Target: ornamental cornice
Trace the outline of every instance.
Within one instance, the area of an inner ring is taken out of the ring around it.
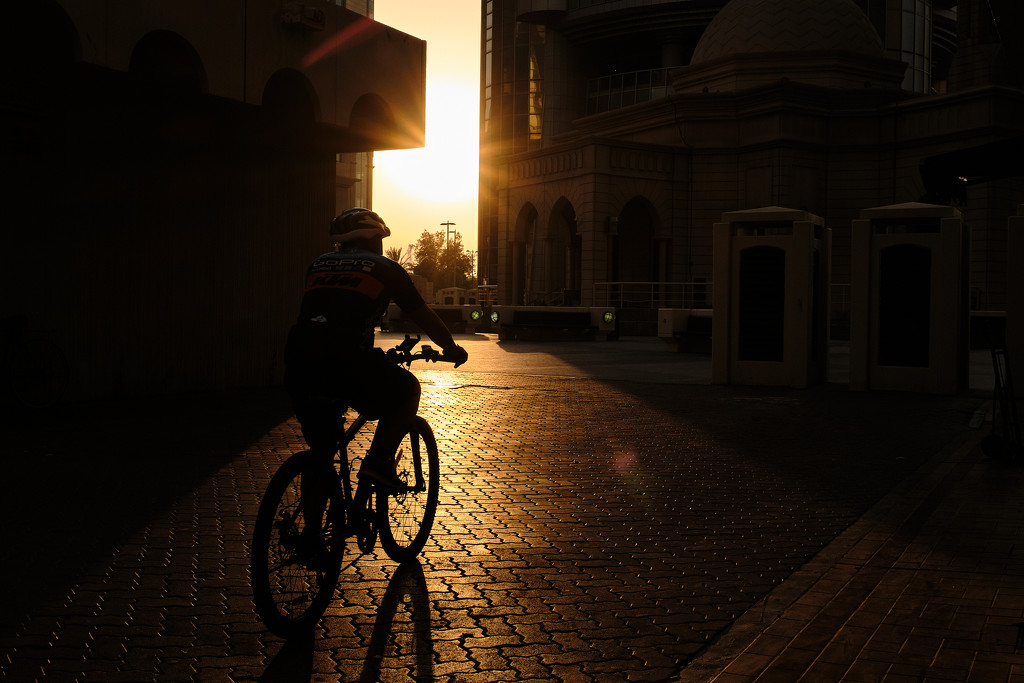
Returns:
[[[674,164],[672,155],[631,148],[610,147],[608,157],[609,169],[613,172],[624,172],[671,176],[674,172]]]
[[[584,151],[580,149],[574,149],[530,158],[509,161],[509,181],[511,182],[572,172],[584,168]]]

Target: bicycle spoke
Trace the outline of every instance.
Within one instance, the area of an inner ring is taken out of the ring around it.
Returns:
[[[340,568],[343,539],[333,536],[335,505],[343,506],[339,494],[329,495],[321,510],[305,510],[303,478],[323,476],[308,451],[289,458],[274,476],[261,504],[254,533],[252,552],[252,574],[254,599],[261,616],[271,630],[286,637],[301,629],[308,628],[318,619],[332,596]]]

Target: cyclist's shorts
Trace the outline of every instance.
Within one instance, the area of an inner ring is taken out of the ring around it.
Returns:
[[[330,443],[337,438],[341,417],[349,406],[371,419],[380,419],[397,413],[414,398],[418,403],[420,392],[419,382],[411,372],[388,361],[381,350],[376,349],[358,357],[344,366],[329,368],[310,368],[294,362],[286,369],[286,386],[291,396],[294,410],[309,445],[315,448],[315,442]]]

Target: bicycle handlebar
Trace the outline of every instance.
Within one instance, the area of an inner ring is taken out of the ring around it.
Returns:
[[[387,358],[396,364],[410,366],[415,359],[422,359],[429,362],[446,362],[457,363],[457,359],[448,358],[440,351],[426,344],[422,345],[419,353],[413,353],[412,349],[419,343],[421,338],[419,335],[412,337],[407,334],[404,341],[393,348],[386,351]]]

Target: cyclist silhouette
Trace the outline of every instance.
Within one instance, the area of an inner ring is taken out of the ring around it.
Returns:
[[[379,215],[365,208],[352,208],[333,219],[329,229],[336,251],[318,256],[309,266],[298,319],[290,331],[285,354],[285,382],[305,439],[312,452],[324,454],[324,468],[331,467],[331,456],[337,450],[344,411],[348,406],[379,421],[358,475],[393,489],[403,487],[394,470],[394,455],[403,436],[409,430],[417,413],[420,396],[420,384],[411,372],[387,360],[382,350],[374,347],[374,328],[391,300],[442,349],[445,357],[459,366],[469,358],[465,350],[456,344],[449,330],[416,290],[408,273],[397,263],[383,256],[382,240],[391,232]]]

